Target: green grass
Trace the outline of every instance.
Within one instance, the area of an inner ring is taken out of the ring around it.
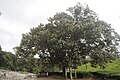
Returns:
[[[83,65],[78,67],[77,71],[80,72],[95,72],[99,70],[101,68],[95,68],[91,67],[89,63],[85,65]]]
[[[102,69],[99,67],[95,68],[91,67],[89,63],[85,65],[79,66],[77,70],[77,72],[97,72],[110,75],[116,75],[120,76],[120,60],[113,60],[112,63],[108,63],[106,64],[106,68]],[[87,66],[87,67],[86,68],[86,66]]]

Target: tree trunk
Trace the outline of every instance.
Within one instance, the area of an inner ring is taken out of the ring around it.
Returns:
[[[76,80],[77,78],[77,76],[76,69],[74,69],[75,77]]]
[[[67,72],[66,67],[63,67],[63,75],[66,79],[67,77]]]
[[[72,79],[72,67],[70,67],[70,79]]]
[[[87,70],[87,64],[85,64],[86,68],[86,72]]]
[[[65,68],[65,77],[67,80],[67,68]]]

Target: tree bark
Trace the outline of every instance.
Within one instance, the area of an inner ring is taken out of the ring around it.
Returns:
[[[87,64],[85,64],[86,68],[86,72],[87,70]]]
[[[66,79],[67,77],[67,71],[66,67],[63,67],[63,75]]]
[[[67,80],[67,68],[65,68],[65,77]]]
[[[74,78],[72,76],[72,67],[70,67],[70,79]]]
[[[76,69],[74,69],[75,77],[76,80],[77,78],[77,76]]]

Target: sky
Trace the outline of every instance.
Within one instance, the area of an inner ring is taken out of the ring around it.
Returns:
[[[3,13],[0,17],[0,44],[3,50],[6,51],[14,52],[13,49],[14,47],[19,46],[22,36],[23,33],[25,33],[29,32],[30,28],[35,27],[36,27],[41,23],[45,24],[46,23],[48,18],[53,16],[54,15],[58,12],[66,12],[66,8],[67,9],[74,6],[79,2],[82,4],[88,4],[88,5],[90,8],[91,9],[97,13],[100,19],[105,21],[109,24],[111,24],[112,28],[114,28],[120,35],[120,3],[119,5],[120,1],[118,0],[0,0],[0,12]]]

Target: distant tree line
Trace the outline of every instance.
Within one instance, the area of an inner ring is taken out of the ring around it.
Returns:
[[[17,71],[23,71],[27,72],[36,73],[43,71],[48,71],[52,72],[59,69],[55,68],[57,69],[54,68],[54,70],[52,67],[46,68],[48,69],[40,67],[41,65],[42,64],[38,63],[40,61],[36,58],[28,59],[24,59],[19,57],[15,54],[14,54],[11,52],[3,51],[1,45],[0,47],[0,69],[8,70]]]
[[[0,47],[0,68],[5,69],[9,69],[13,70],[14,68],[14,64],[13,64],[15,57],[15,55],[10,52],[2,51],[1,45]]]

